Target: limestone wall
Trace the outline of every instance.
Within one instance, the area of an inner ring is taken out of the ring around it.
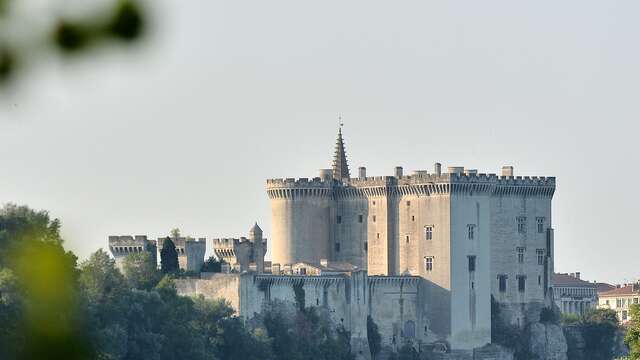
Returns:
[[[193,297],[202,295],[205,299],[214,300],[223,299],[227,300],[239,316],[240,314],[240,279],[242,275],[238,274],[203,273],[201,279],[196,279],[188,278],[175,280],[177,291],[180,295]]]
[[[491,270],[492,292],[497,301],[510,306],[513,314],[511,323],[524,325],[528,317],[533,316],[535,322],[535,311],[528,311],[544,306],[546,293],[550,290],[550,274],[553,270],[553,258],[547,256],[553,253],[553,242],[547,243],[548,229],[552,228],[551,219],[551,198],[539,196],[504,195],[492,197],[491,202]],[[506,292],[499,291],[498,275],[508,275]],[[517,276],[526,276],[524,292],[519,291]],[[518,217],[524,218],[526,229],[524,233],[518,233]],[[537,250],[544,250],[545,258],[544,264],[538,264]],[[524,260],[521,264],[518,260],[517,250],[518,246],[524,249]],[[542,232],[538,232],[537,218],[543,219],[543,227]]]
[[[356,266],[360,269],[367,269],[367,255],[369,251],[368,235],[368,227],[371,222],[372,214],[369,210],[369,201],[365,196],[359,197],[351,197],[343,199],[339,198],[335,201],[335,205],[331,207],[331,224],[332,228],[331,253],[330,259],[348,262]],[[360,222],[360,216],[362,216],[362,222]]]

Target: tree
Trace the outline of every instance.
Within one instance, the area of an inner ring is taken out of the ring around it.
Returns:
[[[640,358],[640,305],[636,304],[632,304],[630,308],[630,314],[631,320],[627,328],[627,331],[624,340],[628,346],[630,351],[629,354],[630,359],[636,360]]]
[[[5,204],[0,211],[0,267],[5,266],[10,266],[9,261],[16,258],[16,254],[30,244],[41,242],[52,243],[62,247],[63,240],[60,235],[60,228],[61,224],[58,219],[51,219],[47,211],[35,211],[26,206],[20,206],[13,204]]]
[[[583,314],[580,325],[582,334],[586,344],[585,353],[590,355],[590,359],[597,360],[608,360],[613,358],[616,345],[615,339],[618,329],[618,321],[615,311],[611,309],[592,309]]]
[[[145,18],[143,9],[136,0],[112,0],[108,7],[100,6],[88,11],[80,12],[84,16],[75,15],[73,19],[56,15],[54,19],[45,19],[48,27],[35,29],[28,27],[36,21],[42,20],[36,17],[29,18],[29,12],[11,12],[11,0],[0,0],[0,22],[11,19],[5,23],[3,36],[0,40],[0,86],[9,81],[17,70],[29,66],[29,59],[42,57],[43,53],[56,48],[66,54],[88,53],[88,49],[112,40],[119,40],[124,43],[130,43],[140,37],[145,27]],[[62,14],[69,13],[69,9],[52,7],[50,13],[55,14]],[[36,34],[34,30],[41,32]]]
[[[173,228],[170,232],[170,237],[174,239],[176,239],[180,238],[181,234],[181,232],[179,228]]]
[[[171,239],[168,237],[164,240],[162,249],[160,254],[161,256],[161,271],[166,274],[167,273],[175,273],[179,270],[178,255],[175,245]]]
[[[146,252],[141,252],[139,253],[132,253],[126,256],[123,262],[123,267],[124,275],[130,286],[136,289],[143,290],[148,290],[153,289],[160,279],[160,275],[157,270],[156,266],[150,253]]]
[[[204,263],[201,269],[201,272],[213,272],[218,273],[222,271],[222,265],[224,262],[221,258],[219,261],[216,257],[212,256],[210,256]]]

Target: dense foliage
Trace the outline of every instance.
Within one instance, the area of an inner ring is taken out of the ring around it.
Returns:
[[[223,260],[219,260],[215,257],[211,255],[204,263],[201,269],[202,272],[211,272],[218,273],[222,271],[222,268]]]
[[[640,305],[636,304],[630,306],[630,316],[631,320],[628,326],[627,332],[625,336],[625,342],[629,348],[629,358],[635,360],[640,359]]]
[[[333,329],[317,309],[301,306],[268,310],[252,330],[246,327],[226,302],[178,296],[172,274],[162,274],[148,253],[132,253],[124,260],[122,273],[105,251],[99,250],[78,266],[74,254],[64,251],[59,220],[51,220],[46,212],[37,212],[25,207],[9,205],[0,210],[0,359],[116,359],[189,360],[244,359],[248,360],[313,359],[352,359],[349,333],[342,328]],[[298,291],[303,301],[303,291],[300,287]]]
[[[589,359],[598,360],[608,360],[615,357],[617,349],[616,337],[619,329],[618,322],[615,311],[610,309],[592,309],[581,315],[571,314],[562,314],[562,326],[571,326],[577,329],[583,337],[585,345],[584,353],[589,354]]]

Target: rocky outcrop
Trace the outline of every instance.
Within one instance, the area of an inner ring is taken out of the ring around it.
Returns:
[[[528,351],[532,360],[567,360],[567,343],[562,329],[559,325],[553,324],[533,323],[528,326]]]
[[[586,360],[585,350],[586,344],[580,328],[579,326],[570,325],[563,328],[568,348],[567,355],[569,360]]]

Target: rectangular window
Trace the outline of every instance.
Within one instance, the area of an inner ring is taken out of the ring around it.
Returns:
[[[425,239],[428,240],[432,240],[433,236],[433,226],[425,226]]]
[[[517,257],[518,263],[524,263],[524,254],[525,248],[523,247],[518,247],[516,248],[517,252]]]
[[[359,223],[362,223],[363,221],[363,215],[359,215],[358,218]]]
[[[335,250],[336,252],[340,252],[340,243],[337,243],[336,241],[335,246]]]
[[[538,265],[544,265],[544,249],[536,249],[536,251],[537,261]]]
[[[376,222],[376,217],[374,214],[372,217],[372,221],[375,222]]]
[[[628,314],[626,310],[625,310],[623,311],[622,312],[622,321],[626,321],[628,316]]]
[[[409,243],[409,239],[410,239],[408,234],[406,237],[406,243]]]
[[[413,216],[411,217],[412,221],[415,221],[415,216]]]
[[[498,274],[499,287],[499,291],[504,293],[505,291],[506,293],[507,285],[507,275],[503,274],[499,275]]]
[[[336,218],[336,222],[339,224],[343,223],[342,222],[342,218],[339,214]]]
[[[634,298],[633,301],[634,304],[639,304],[639,299],[638,298]]]
[[[475,224],[469,224],[468,226],[467,224],[468,232],[468,238],[469,240],[473,240],[474,239],[475,231]]]
[[[605,300],[605,304],[607,305],[611,305],[610,304],[609,300]]]
[[[519,275],[517,276],[518,284],[518,291],[521,292],[525,292],[525,284],[526,276],[524,275]]]
[[[433,257],[425,257],[425,270],[429,272],[431,272],[433,269]]]
[[[376,235],[377,240],[378,239],[380,239],[380,235],[378,232]]]
[[[526,217],[522,216],[518,217],[517,218],[517,230],[519,234],[522,234],[526,233]]]
[[[365,241],[364,244],[364,250],[367,251],[368,251],[368,242]]]
[[[536,218],[537,224],[537,232],[539,233],[543,233],[544,231],[544,222],[545,218],[543,217],[538,217]]]
[[[621,299],[616,299],[616,308],[618,308],[622,307],[622,303]]]
[[[542,276],[538,275],[538,283],[540,287],[541,285],[541,277]]]
[[[476,268],[476,256],[468,256],[468,271],[470,272],[474,272]]]
[[[410,206],[411,204],[410,200],[409,202],[408,200],[406,203],[407,206]]]

